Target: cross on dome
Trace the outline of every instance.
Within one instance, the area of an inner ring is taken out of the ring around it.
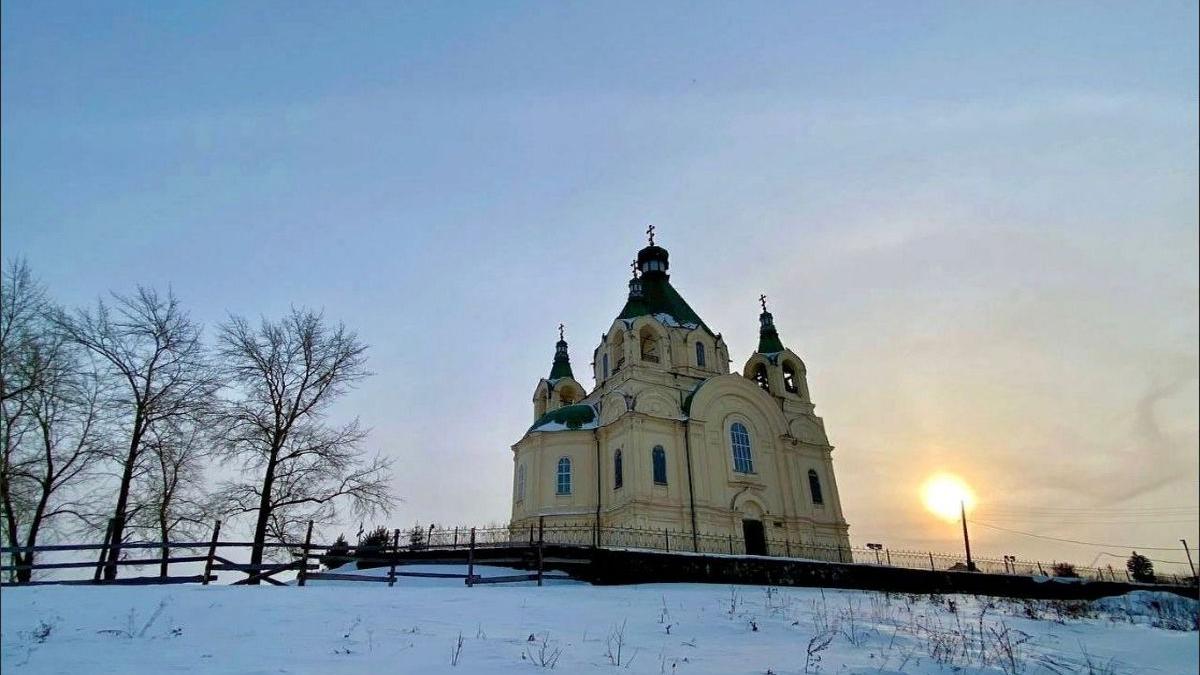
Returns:
[[[638,263],[635,257],[631,262],[631,266],[633,278],[636,279],[638,276]]]
[[[560,341],[565,339],[564,338],[564,328],[565,328],[564,324],[560,323],[558,327]]]
[[[648,236],[649,240],[649,245],[654,246],[654,233],[655,227],[651,223],[648,227],[646,232]]]
[[[763,312],[767,312],[766,298],[765,294],[760,294],[759,300],[762,307]]]

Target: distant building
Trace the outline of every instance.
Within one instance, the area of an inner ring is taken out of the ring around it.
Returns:
[[[783,344],[763,300],[758,347],[739,374],[730,374],[728,349],[720,334],[710,329],[669,283],[668,251],[652,242],[639,252],[627,302],[594,351],[595,390],[589,393],[574,377],[565,340],[560,335],[549,377],[539,380],[533,396],[534,423],[514,446],[512,525],[525,528],[544,516],[546,525],[571,524],[664,530],[683,535],[673,548],[690,549],[692,533],[730,537],[748,554],[766,554],[767,541],[849,548],[848,527],[841,509],[828,440],[820,417],[815,416],[803,361]]]

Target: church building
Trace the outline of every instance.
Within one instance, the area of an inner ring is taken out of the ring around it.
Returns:
[[[814,546],[838,550],[849,547],[848,526],[841,510],[829,443],[821,417],[815,416],[803,360],[785,346],[762,299],[759,343],[739,374],[729,372],[729,350],[721,335],[707,326],[670,283],[668,250],[656,245],[651,227],[650,245],[639,251],[627,301],[593,352],[594,389],[589,392],[575,377],[561,328],[549,376],[538,381],[533,397],[533,424],[512,448],[514,464],[512,526],[525,529],[541,520],[548,530],[557,525],[588,525],[597,533],[616,527],[669,532],[672,550],[719,550],[709,542],[726,540],[737,553],[781,555]]]

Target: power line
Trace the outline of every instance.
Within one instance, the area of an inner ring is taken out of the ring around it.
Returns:
[[[1017,513],[1064,514],[1075,514],[1126,515],[1184,513],[1200,513],[1200,507],[1194,506],[1149,507],[1129,508],[1097,507],[1027,507],[995,505],[985,505],[981,509],[991,512]]]
[[[1160,547],[1142,546],[1119,544],[1106,544],[1053,537],[1015,530],[1010,529],[973,520],[967,522],[997,530],[1048,540],[1091,546],[1110,548],[1127,548],[1133,550],[1139,549],[1146,550],[1160,550],[1177,551],[1179,547]]]
[[[992,521],[1020,524],[1067,524],[1094,525],[1144,525],[1200,523],[1200,517],[1174,518],[1151,520],[1132,518],[1122,518],[1118,519],[1104,518],[1097,519],[1069,517],[1029,517],[1003,516],[992,514],[981,514]]]
[[[1189,564],[1185,561],[1167,560],[1160,559],[1146,558],[1154,562],[1173,564],[1184,565]],[[1101,556],[1108,556],[1118,558],[1123,558],[1126,556],[1116,554],[1109,552],[1102,552],[1097,555],[1097,559]],[[1094,564],[1090,566],[1094,568]]]

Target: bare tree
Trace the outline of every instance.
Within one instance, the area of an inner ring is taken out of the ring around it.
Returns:
[[[67,338],[89,350],[104,363],[119,392],[112,401],[113,406],[124,410],[122,450],[113,454],[119,468],[119,483],[112,517],[111,562],[118,560],[132,509],[131,492],[137,479],[151,470],[152,453],[147,452],[148,431],[156,426],[195,414],[209,405],[218,385],[200,338],[200,328],[181,307],[172,292],[163,297],[153,289],[140,287],[132,297],[113,294],[112,306],[100,299],[93,311],[59,312],[55,314],[55,323]],[[116,578],[117,566],[111,564],[105,567],[105,579]]]
[[[44,360],[30,358],[37,354],[34,348],[47,307],[45,288],[33,276],[28,264],[21,258],[4,267],[0,281],[0,365],[0,400],[5,401],[21,395],[36,386],[43,368],[47,365]]]
[[[220,360],[240,398],[229,406],[227,450],[257,474],[254,478],[226,483],[221,498],[234,513],[256,513],[251,564],[262,564],[266,539],[294,540],[307,520],[325,523],[335,518],[337,502],[347,502],[359,516],[389,511],[394,502],[389,490],[389,463],[378,456],[369,457],[359,448],[366,434],[356,420],[337,427],[326,423],[329,406],[366,376],[364,344],[342,325],[328,326],[320,313],[296,309],[278,323],[264,319],[256,329],[236,315],[221,327],[218,339]]]
[[[171,541],[199,541],[216,509],[211,497],[204,490],[204,461],[209,456],[214,434],[209,431],[210,415],[198,416],[167,420],[153,426],[148,430],[145,443],[150,458],[147,462],[150,466],[133,488],[137,503],[129,513],[129,528],[134,531],[144,531],[161,544],[159,572],[162,577],[167,576]]]
[[[73,498],[79,496],[77,488],[100,458],[100,384],[94,369],[86,369],[81,353],[55,333],[46,318],[48,306],[41,286],[33,282],[25,263],[18,263],[4,270],[0,332],[4,339],[2,365],[6,395],[0,403],[0,506],[3,512],[4,538],[8,546],[26,548],[10,555],[16,572],[10,576],[21,582],[30,581],[39,537],[64,515],[85,516]]]

